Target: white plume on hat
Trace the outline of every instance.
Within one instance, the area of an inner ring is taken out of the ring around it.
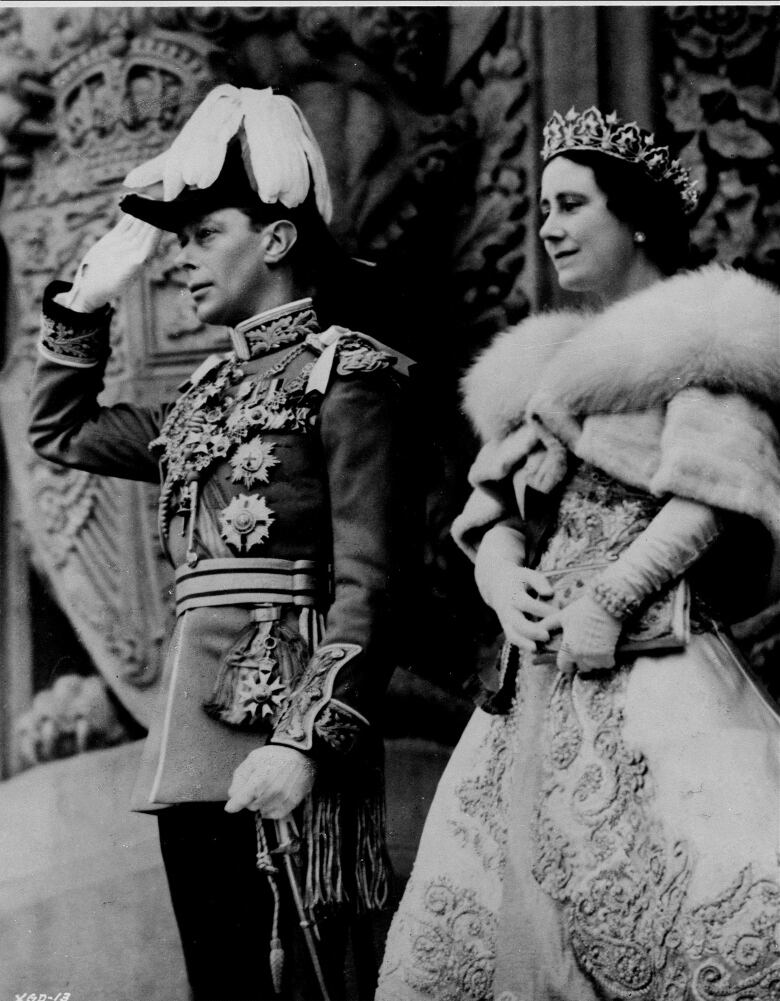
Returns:
[[[213,89],[200,104],[167,150],[130,171],[124,181],[125,187],[142,188],[163,181],[163,200],[173,200],[186,187],[208,188],[216,181],[224,164],[228,143],[237,134],[241,136],[246,171],[261,200],[269,204],[279,202],[287,208],[294,208],[304,201],[313,182],[317,208],[327,224],[332,218],[332,200],[322,153],[311,129],[298,106],[288,97],[274,94],[270,87],[261,90],[222,84]]]

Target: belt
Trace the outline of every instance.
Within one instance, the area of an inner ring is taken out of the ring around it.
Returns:
[[[177,616],[192,608],[231,605],[290,605],[312,607],[322,603],[323,596],[327,594],[326,579],[322,565],[310,560],[290,560],[266,558],[217,558],[200,560],[194,568],[184,564],[175,571],[175,599]]]

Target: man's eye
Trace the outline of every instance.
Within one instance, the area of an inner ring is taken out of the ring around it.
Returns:
[[[200,227],[196,232],[196,238],[199,242],[203,242],[207,240],[217,232],[214,229],[206,227]]]

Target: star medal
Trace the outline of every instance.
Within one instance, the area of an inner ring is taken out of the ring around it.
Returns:
[[[233,470],[232,477],[232,482],[242,482],[245,486],[250,487],[256,482],[267,483],[269,479],[269,470],[279,464],[279,459],[273,455],[274,443],[267,443],[258,437],[239,446],[230,461]]]
[[[239,670],[239,676],[235,695],[238,706],[244,718],[248,716],[251,723],[273,719],[278,713],[284,702],[286,691],[284,684],[277,678],[273,677],[272,670],[274,665],[272,661],[264,661],[255,669],[243,667]]]
[[[268,538],[269,527],[275,519],[264,498],[257,495],[247,495],[239,494],[220,512],[221,536],[228,544],[238,549],[242,554],[253,547],[262,543]]]

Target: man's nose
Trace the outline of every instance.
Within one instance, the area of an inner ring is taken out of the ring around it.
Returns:
[[[192,269],[194,265],[189,245],[183,245],[185,246],[180,246],[174,257],[173,263],[175,267],[183,269]]]

